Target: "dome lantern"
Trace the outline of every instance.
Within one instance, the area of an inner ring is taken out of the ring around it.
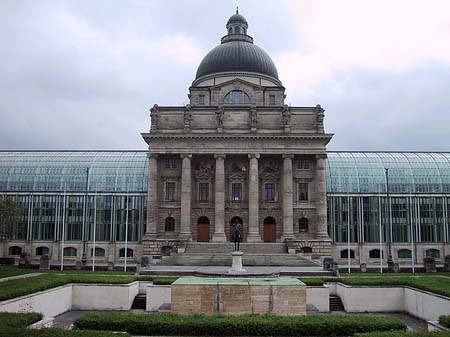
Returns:
[[[226,25],[228,35],[239,35],[241,34],[246,35],[247,33],[248,25],[247,21],[243,15],[239,14],[238,7],[236,7],[236,13],[230,17]]]

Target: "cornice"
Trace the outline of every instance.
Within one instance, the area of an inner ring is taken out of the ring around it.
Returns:
[[[223,134],[195,134],[191,133],[187,134],[165,134],[141,133],[142,137],[149,139],[220,139],[224,140],[231,139],[236,139],[240,140],[245,139],[251,140],[260,139],[283,139],[287,140],[294,139],[315,139],[328,140],[332,138],[334,134],[292,134],[292,133],[288,135],[284,134]]]

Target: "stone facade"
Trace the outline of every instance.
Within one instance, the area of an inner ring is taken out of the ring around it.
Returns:
[[[141,134],[149,147],[147,226],[143,242],[158,239],[223,242],[232,240],[232,222],[237,221],[242,224],[243,241],[248,242],[283,242],[287,240],[299,242],[314,240],[330,242],[327,232],[326,178],[325,173],[326,145],[333,135],[325,133],[323,124],[324,110],[318,105],[314,107],[292,107],[285,104],[285,89],[273,73],[273,67],[264,74],[265,68],[258,72],[212,70],[210,74],[204,74],[195,80],[189,90],[190,103],[185,106],[154,106],[151,110],[151,121],[150,132]],[[245,34],[229,34],[222,38],[222,46],[231,40],[251,44],[253,39]],[[326,251],[321,249],[316,251],[319,256]],[[228,33],[235,29],[227,24]]]

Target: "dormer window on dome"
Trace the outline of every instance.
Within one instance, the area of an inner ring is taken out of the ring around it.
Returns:
[[[250,97],[244,92],[240,90],[234,90],[225,95],[223,103],[226,104],[250,104]]]

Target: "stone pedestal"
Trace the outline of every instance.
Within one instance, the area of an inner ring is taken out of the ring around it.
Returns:
[[[243,270],[242,261],[243,252],[239,251],[236,251],[231,253],[232,255],[232,266],[229,270],[228,273],[231,274],[238,274],[246,272],[244,268]]]
[[[207,314],[240,315],[262,314],[285,315],[306,315],[306,286],[296,278],[292,277],[262,278],[240,278],[236,277],[222,278],[181,277],[171,285],[171,309],[173,313],[184,314]]]
[[[42,255],[40,258],[40,262],[39,269],[44,270],[49,270],[50,268],[50,263],[49,265],[50,260],[48,255]]]

